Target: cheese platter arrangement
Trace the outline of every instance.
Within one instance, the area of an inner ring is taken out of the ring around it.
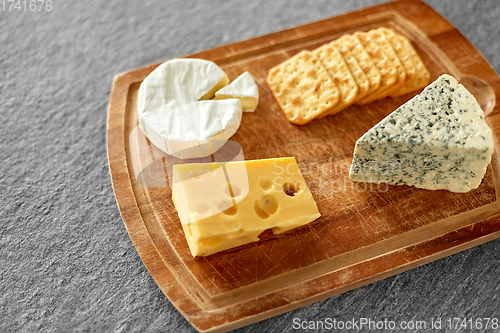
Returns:
[[[499,107],[494,104],[500,91],[500,78],[473,46],[453,26],[420,0],[399,0],[276,33],[212,49],[117,75],[111,93],[107,128],[108,160],[116,200],[126,227],[139,255],[162,291],[186,319],[199,331],[228,331],[370,283],[500,237],[500,207],[497,200],[498,168]]]

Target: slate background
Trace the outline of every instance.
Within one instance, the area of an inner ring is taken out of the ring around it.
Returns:
[[[107,107],[114,74],[174,57],[281,30],[382,2],[377,0],[333,1],[238,0],[234,1],[112,1],[52,1],[52,11],[28,12],[0,12],[0,278],[0,332],[192,332],[192,328],[156,286],[136,252],[125,229],[115,202],[108,172],[105,135]],[[355,290],[237,330],[241,332],[291,332],[293,318],[320,320],[329,317],[345,320],[363,317],[379,320],[427,320],[438,317],[499,317],[500,240],[496,240],[461,253]],[[500,2],[496,0],[425,0],[449,20],[474,44],[496,70],[500,70],[500,24]]]

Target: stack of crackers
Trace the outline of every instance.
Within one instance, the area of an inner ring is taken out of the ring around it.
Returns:
[[[351,35],[345,35],[312,51],[302,51],[284,62],[272,68],[268,73],[267,82],[286,117],[291,123],[302,125],[312,120],[337,113],[352,104],[361,105],[390,96],[395,97],[424,88],[429,83],[430,75],[427,69],[408,39],[384,27],[365,32],[357,32]]]

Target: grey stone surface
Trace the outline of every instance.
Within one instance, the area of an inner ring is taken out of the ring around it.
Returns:
[[[192,332],[192,328],[156,286],[133,247],[117,209],[108,173],[105,132],[107,108],[113,76],[118,73],[170,58],[277,31],[383,2],[376,0],[335,1],[239,0],[235,1],[110,1],[52,1],[52,11],[43,10],[35,12],[0,11],[0,196],[0,332]],[[500,240],[496,240],[407,272],[237,330],[241,332],[294,332],[292,319],[311,320],[365,318],[376,320],[430,320],[437,317],[499,317]],[[500,3],[496,0],[425,0],[456,26],[480,51],[498,72],[500,65],[499,25]]]

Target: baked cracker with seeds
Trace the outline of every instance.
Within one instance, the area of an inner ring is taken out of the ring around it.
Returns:
[[[371,38],[366,32],[357,32],[353,35],[358,38],[368,54],[370,55],[375,65],[376,65],[382,76],[382,81],[380,86],[378,90],[370,94],[357,102],[357,104],[362,105],[369,103],[376,100],[377,96],[386,91],[395,84],[397,77],[397,72],[395,67],[382,50]]]
[[[340,92],[340,99],[338,104],[327,113],[320,117],[333,114],[338,112],[352,104],[355,100],[358,93],[358,87],[341,54],[332,44],[325,44],[320,47],[312,51],[318,57],[330,76],[337,86]]]
[[[292,123],[299,125],[303,125],[327,112],[338,104],[340,98],[340,94],[339,90],[320,61],[313,53],[304,50],[282,63],[272,68],[269,72],[267,78],[267,82],[272,92],[283,111],[287,119]]]
[[[424,88],[429,84],[430,76],[429,72],[408,39],[402,35],[396,34],[396,38],[400,41],[403,49],[406,53],[416,68],[416,72],[415,79],[411,83],[400,88],[390,95],[391,97],[395,97],[403,95],[412,91],[418,90]]]

